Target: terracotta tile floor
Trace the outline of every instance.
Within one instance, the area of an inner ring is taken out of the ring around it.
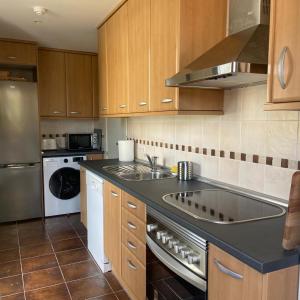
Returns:
[[[0,299],[7,300],[52,300],[71,299],[78,300],[83,299],[116,300],[130,300],[112,273],[103,274],[90,255],[86,247],[87,233],[85,228],[80,222],[80,214],[48,218],[44,220],[36,220],[0,225]]]

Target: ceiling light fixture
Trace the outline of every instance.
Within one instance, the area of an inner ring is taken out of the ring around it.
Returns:
[[[36,15],[41,16],[45,14],[46,14],[47,10],[47,9],[41,6],[34,6],[33,9],[33,11]]]

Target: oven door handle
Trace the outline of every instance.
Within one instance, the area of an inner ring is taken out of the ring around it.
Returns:
[[[175,273],[179,276],[184,279],[191,284],[202,290],[204,292],[206,292],[207,288],[207,283],[206,281],[189,270],[162,249],[147,235],[146,240],[147,238],[147,244],[151,250],[154,255],[165,265]]]

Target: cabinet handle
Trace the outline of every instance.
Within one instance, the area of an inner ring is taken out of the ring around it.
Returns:
[[[129,260],[127,260],[128,264],[128,267],[134,270],[137,270],[137,267]]]
[[[112,191],[111,194],[112,196],[117,197],[118,197],[118,194],[117,193]]]
[[[58,111],[53,111],[53,114],[62,114],[62,112]]]
[[[128,207],[134,209],[138,208],[137,207],[137,205],[136,205],[131,202],[127,202]]]
[[[137,248],[132,242],[128,241],[127,243],[128,247],[132,249],[136,249]]]
[[[8,56],[7,58],[11,60],[14,60],[18,57],[14,56]]]
[[[286,89],[287,86],[285,80],[285,59],[288,49],[288,47],[284,47],[282,50],[280,55],[279,58],[277,66],[278,79],[281,87],[282,89]]]
[[[103,107],[102,110],[105,111],[109,109],[107,107]]]
[[[71,111],[70,114],[80,114],[80,112],[75,111]]]
[[[128,106],[125,104],[123,104],[118,107],[122,108],[126,108]]]
[[[218,270],[227,275],[236,279],[240,279],[239,280],[243,279],[243,275],[241,275],[227,268],[223,265],[216,259],[214,259],[214,262],[218,269]]]
[[[134,231],[137,227],[133,224],[130,222],[126,223],[128,224],[128,226],[130,229],[134,229]]]
[[[147,102],[139,102],[139,106],[146,106],[147,104]]]
[[[162,100],[161,99],[161,103],[165,104],[173,102],[173,99],[167,98]]]

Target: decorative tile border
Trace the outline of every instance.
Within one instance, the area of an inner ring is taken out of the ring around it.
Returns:
[[[287,159],[268,156],[267,157],[256,154],[240,153],[241,152],[228,151],[197,147],[168,143],[130,138],[126,138],[135,141],[135,143],[143,145],[149,145],[174,150],[205,155],[215,157],[226,158],[234,160],[238,160],[252,163],[261,164],[278,167],[291,169],[300,170],[300,161],[291,160]]]

